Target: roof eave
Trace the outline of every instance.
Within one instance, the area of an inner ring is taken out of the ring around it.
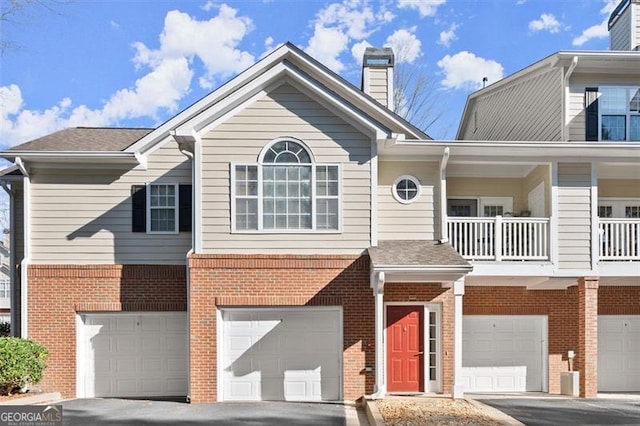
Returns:
[[[135,165],[140,164],[135,154],[131,152],[113,151],[87,151],[83,152],[73,151],[19,151],[9,150],[0,152],[0,156],[10,161],[14,161],[17,157],[26,160],[53,163],[85,163],[90,164],[99,163],[120,164]]]

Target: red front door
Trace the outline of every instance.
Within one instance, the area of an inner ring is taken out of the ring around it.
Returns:
[[[424,361],[423,357],[424,343],[424,335],[423,306],[387,306],[387,389],[391,392],[422,392],[424,388]]]

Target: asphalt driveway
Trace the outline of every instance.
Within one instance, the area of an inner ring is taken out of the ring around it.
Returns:
[[[124,426],[143,425],[183,425],[188,426],[211,425],[221,425],[279,426],[290,425],[331,426],[344,426],[359,425],[355,407],[346,407],[340,404],[316,403],[297,403],[275,402],[199,404],[191,404],[163,401],[112,399],[77,399],[63,402],[63,424],[67,426],[106,425],[120,425]]]
[[[586,425],[640,425],[640,399],[606,399],[542,398],[504,398],[494,399],[476,398],[483,403],[498,409],[528,426]]]

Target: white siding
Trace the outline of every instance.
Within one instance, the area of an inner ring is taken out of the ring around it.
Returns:
[[[203,138],[202,170],[203,251],[209,253],[360,253],[370,245],[370,152],[371,140],[341,119],[289,85],[282,85],[249,106],[216,128]],[[263,147],[275,139],[284,136],[294,137],[303,141],[311,149],[318,163],[340,163],[342,168],[342,207],[343,226],[342,233],[307,233],[303,234],[255,233],[231,233],[230,210],[230,163],[235,162],[256,162]]]
[[[384,106],[388,106],[388,90],[389,68],[373,68],[369,68],[369,87],[367,93]]]
[[[438,163],[410,162],[395,162],[385,161],[378,164],[379,173],[378,192],[378,239],[383,240],[414,239],[434,239],[439,226],[438,209],[436,202],[439,191],[439,169]],[[415,202],[408,204],[402,204],[395,199],[392,194],[392,186],[396,179],[403,175],[411,175],[417,178],[421,184],[421,195]]]
[[[590,269],[591,263],[591,165],[587,163],[559,163],[558,168],[558,251],[559,269]]]
[[[191,184],[191,164],[178,150],[175,142],[170,141],[149,156],[148,170],[131,170],[125,172],[100,168],[88,170],[68,169],[34,169],[31,174],[32,204],[31,208],[32,262],[42,264],[184,264],[186,255],[191,246],[191,233],[152,235],[131,232],[131,186],[154,182]]]
[[[633,35],[632,48],[640,51],[640,2],[636,1],[632,4],[633,14],[635,22]]]
[[[562,107],[561,72],[557,69],[552,69],[513,82],[502,88],[477,97],[470,113],[465,127],[461,133],[462,139],[473,140],[534,140],[557,141],[561,139]]]
[[[594,74],[579,74],[577,73],[572,76],[569,87],[569,96],[567,100],[569,133],[569,141],[585,141],[585,110],[584,106],[585,98],[585,87],[598,87],[606,85],[627,85],[625,86],[637,85],[640,78],[640,74],[615,76]]]

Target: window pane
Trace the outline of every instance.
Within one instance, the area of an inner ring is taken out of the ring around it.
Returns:
[[[175,232],[175,211],[172,209],[154,209],[150,211],[151,219],[151,231],[158,232]]]
[[[236,229],[243,230],[257,230],[257,199],[238,199],[236,202]]]
[[[626,206],[625,209],[625,217],[628,218],[640,218],[640,206]]]
[[[602,87],[601,89],[600,106],[602,114],[623,114],[627,112],[629,98],[628,100],[627,97],[628,90],[623,87]]]
[[[318,229],[338,229],[338,199],[318,199],[316,205],[317,205],[316,212],[316,224]]]
[[[626,116],[610,115],[602,115],[602,140],[617,141],[622,141],[626,139]]]
[[[630,140],[633,141],[640,141],[640,116],[630,116]]]
[[[599,206],[598,209],[598,216],[601,218],[611,218],[612,216],[612,206]]]

